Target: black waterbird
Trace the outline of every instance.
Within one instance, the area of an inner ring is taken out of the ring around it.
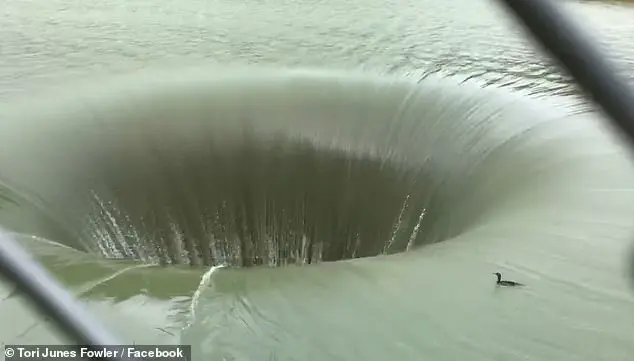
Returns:
[[[500,286],[506,286],[511,287],[524,286],[524,284],[512,281],[504,280],[501,279],[501,274],[499,272],[493,273],[493,274],[497,276],[497,280],[496,284]]]

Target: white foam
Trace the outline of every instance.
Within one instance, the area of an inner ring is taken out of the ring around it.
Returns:
[[[200,282],[197,288],[192,297],[189,309],[189,319],[186,325],[181,329],[184,331],[188,329],[195,322],[196,318],[195,311],[202,293],[205,288],[209,283],[214,272],[222,268],[226,267],[225,263],[220,265],[212,266],[207,272],[202,275]]]

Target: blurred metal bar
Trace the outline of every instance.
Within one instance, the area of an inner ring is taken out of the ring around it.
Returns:
[[[567,16],[563,12],[560,5],[548,0],[497,0],[509,9],[552,56],[558,60],[568,72],[580,85],[590,98],[600,105],[608,116],[608,121],[614,126],[630,145],[634,149],[634,92],[624,79],[618,76],[615,68],[591,43],[587,34]],[[630,262],[630,278],[634,285],[634,248]]]
[[[583,33],[582,29],[563,13],[560,6],[553,1],[545,0],[497,0],[511,10],[546,50],[558,60],[580,85],[583,90],[609,115],[612,124],[625,135],[634,148],[634,92],[624,79],[618,76],[616,70],[589,40],[589,36]]]
[[[98,350],[100,345],[116,345],[120,344],[102,325],[88,313],[73,298],[37,261],[33,260],[11,236],[0,229],[0,274],[9,282],[15,284],[18,290],[26,295],[36,309],[46,318],[52,319],[61,332],[80,345],[93,346]],[[120,358],[101,358],[101,360],[114,361],[120,361]]]

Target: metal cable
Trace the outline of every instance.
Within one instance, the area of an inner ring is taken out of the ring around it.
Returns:
[[[545,0],[497,0],[511,10],[546,50],[557,59],[579,84],[589,97],[602,107],[612,124],[626,136],[628,142],[634,147],[634,92],[624,79],[618,76],[614,66],[607,60],[589,40],[589,36],[583,33],[580,27],[571,20],[553,1]]]
[[[25,250],[17,244],[8,233],[0,230],[0,273],[9,282],[15,284],[18,290],[27,296],[37,311],[41,313],[43,317],[51,319],[60,331],[78,344],[84,346],[93,347],[97,351],[103,345],[116,345],[121,344],[110,333],[107,329],[82,307],[73,298],[37,261],[33,260]],[[98,359],[106,361],[118,361],[122,359],[106,357]]]

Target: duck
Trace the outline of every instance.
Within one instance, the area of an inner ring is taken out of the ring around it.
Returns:
[[[515,287],[521,286],[525,286],[524,284],[517,282],[513,281],[503,280],[501,278],[501,273],[497,272],[496,273],[492,273],[497,276],[497,280],[496,284],[500,286]]]

